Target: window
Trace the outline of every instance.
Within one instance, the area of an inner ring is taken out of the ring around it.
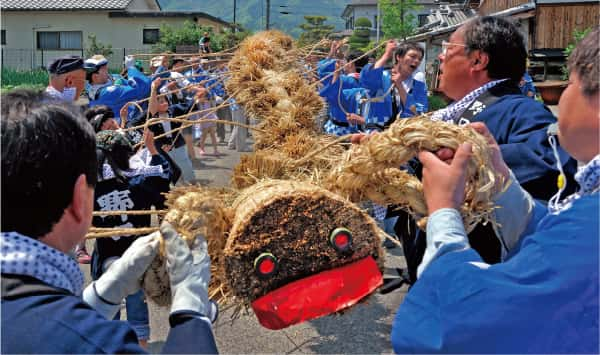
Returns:
[[[427,22],[427,20],[428,14],[419,14],[418,17],[418,27],[420,27],[424,26]]]
[[[82,49],[82,31],[64,31],[62,32],[37,32],[37,49]]]
[[[6,30],[1,30],[1,42],[0,44],[5,45],[6,43]]]
[[[376,29],[378,26],[377,27],[378,21],[378,17],[379,16],[375,15],[374,16],[373,26],[372,27]]]
[[[159,38],[159,29],[143,29],[143,44],[155,44],[158,42]]]

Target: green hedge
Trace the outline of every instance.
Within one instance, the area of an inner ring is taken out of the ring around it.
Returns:
[[[0,83],[3,90],[13,89],[18,87],[29,88],[38,88],[42,89],[48,85],[48,73],[44,70],[36,70],[22,71],[6,68],[2,68],[1,73]]]

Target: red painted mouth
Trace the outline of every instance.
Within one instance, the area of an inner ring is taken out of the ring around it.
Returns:
[[[356,304],[361,299],[370,294],[382,284],[382,275],[373,257],[369,256],[360,260],[338,268],[325,271],[293,282],[275,290],[259,298],[252,303],[252,307],[261,325],[269,329],[275,330],[333,313]]]

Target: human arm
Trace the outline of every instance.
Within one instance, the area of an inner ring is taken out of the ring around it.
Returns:
[[[578,200],[570,209],[543,219],[536,227],[536,231],[523,239],[519,251],[506,261],[491,265],[485,264],[472,248],[445,254],[431,264],[409,291],[398,311],[393,323],[391,337],[394,351],[398,353],[549,353],[553,352],[568,353],[597,352],[598,345],[596,312],[581,311],[597,309],[598,241],[597,234],[588,231],[598,229],[598,194]],[[569,338],[564,337],[565,332],[571,334]]]
[[[383,68],[389,60],[393,59],[394,51],[396,50],[397,46],[396,40],[392,39],[386,43],[386,47],[384,53],[381,58],[377,60],[374,65],[374,69]]]
[[[327,58],[337,58],[339,49],[341,47],[342,43],[342,42],[335,40],[333,41],[332,41],[330,46],[330,50],[327,56]]]
[[[375,68],[371,63],[365,65],[361,71],[359,81],[359,85],[367,89],[372,93],[376,93],[379,91],[385,91],[385,87],[384,78],[384,71],[383,67],[379,68]],[[390,81],[388,84],[388,88],[391,83]]]
[[[183,339],[187,342],[186,347],[197,353],[217,353],[210,323],[216,319],[217,313],[216,305],[208,299],[208,285],[210,281],[210,259],[208,254],[207,243],[203,236],[198,235],[190,249],[187,244],[168,222],[162,222],[161,231],[165,245],[167,271],[169,276],[172,297],[171,310],[169,321],[172,327],[165,345],[165,351],[172,348],[168,341],[177,342],[178,347]],[[194,334],[195,336],[190,338],[184,335]]]
[[[347,120],[350,124],[354,124],[361,125],[365,124],[365,118],[357,114],[353,113],[349,113],[347,116]]]
[[[429,152],[421,152],[418,157],[423,165],[423,187],[429,213],[427,228],[427,246],[423,260],[419,266],[418,273],[419,277],[432,261],[445,253],[466,248],[470,248],[466,236],[461,217],[458,211],[464,197],[464,176],[465,168],[461,168],[462,164],[466,164],[465,145],[461,145],[455,154],[446,149],[440,151],[435,155]],[[522,236],[531,232],[541,217],[545,214],[545,210],[541,205],[537,206],[531,196],[519,186],[518,182],[511,178],[512,174],[503,159],[500,148],[487,128],[483,123],[472,123],[472,127],[486,138],[490,151],[492,165],[500,178],[497,183],[502,185],[496,187],[502,192],[494,198],[499,206],[495,213],[500,227],[496,229],[504,245],[509,252],[516,246]],[[461,158],[457,163],[456,158]]]
[[[149,110],[151,116],[154,116],[158,111],[158,104],[157,100],[158,90],[162,82],[162,78],[157,78],[152,82],[151,87],[151,88],[148,111]]]
[[[335,70],[335,67],[337,60],[329,58],[327,58],[319,61],[317,65],[317,72],[319,79],[321,79]]]
[[[125,297],[137,292],[140,288],[140,280],[148,267],[156,255],[158,250],[159,240],[157,232],[137,239],[125,252],[122,256],[112,263],[99,279],[91,283],[83,292],[83,300],[107,319],[112,319],[119,309],[121,302]]]
[[[128,82],[130,87],[135,88],[135,93],[130,93],[136,96],[137,99],[142,99],[148,96],[152,81],[151,77],[145,75],[141,72],[134,66],[132,66],[127,68]]]

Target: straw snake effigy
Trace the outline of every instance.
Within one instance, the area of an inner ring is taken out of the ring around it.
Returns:
[[[422,228],[426,222],[427,210],[420,181],[400,168],[422,150],[435,151],[444,147],[455,149],[463,142],[472,142],[473,152],[467,170],[467,184],[465,201],[460,210],[468,231],[479,222],[494,222],[492,198],[501,184],[491,169],[490,156],[485,139],[470,128],[430,120],[426,117],[397,120],[389,129],[347,149],[339,138],[320,134],[313,120],[324,104],[315,89],[304,80],[291,37],[277,31],[266,31],[243,40],[228,65],[231,72],[225,84],[227,90],[245,110],[246,114],[259,120],[254,136],[254,152],[243,157],[234,170],[230,189],[215,189],[196,186],[179,187],[168,194],[168,212],[165,217],[191,245],[198,234],[206,237],[211,258],[212,279],[209,286],[209,295],[219,300],[240,305],[248,305],[272,290],[294,280],[369,256],[382,268],[382,255],[379,249],[381,232],[373,220],[353,203],[369,200],[383,205],[394,204],[408,211],[418,220]],[[161,253],[143,279],[145,293],[158,304],[169,303],[169,283]],[[327,240],[334,229],[350,226],[356,244],[351,253],[341,254],[320,241]],[[267,281],[256,273],[256,262],[266,251],[280,262],[278,275]]]

